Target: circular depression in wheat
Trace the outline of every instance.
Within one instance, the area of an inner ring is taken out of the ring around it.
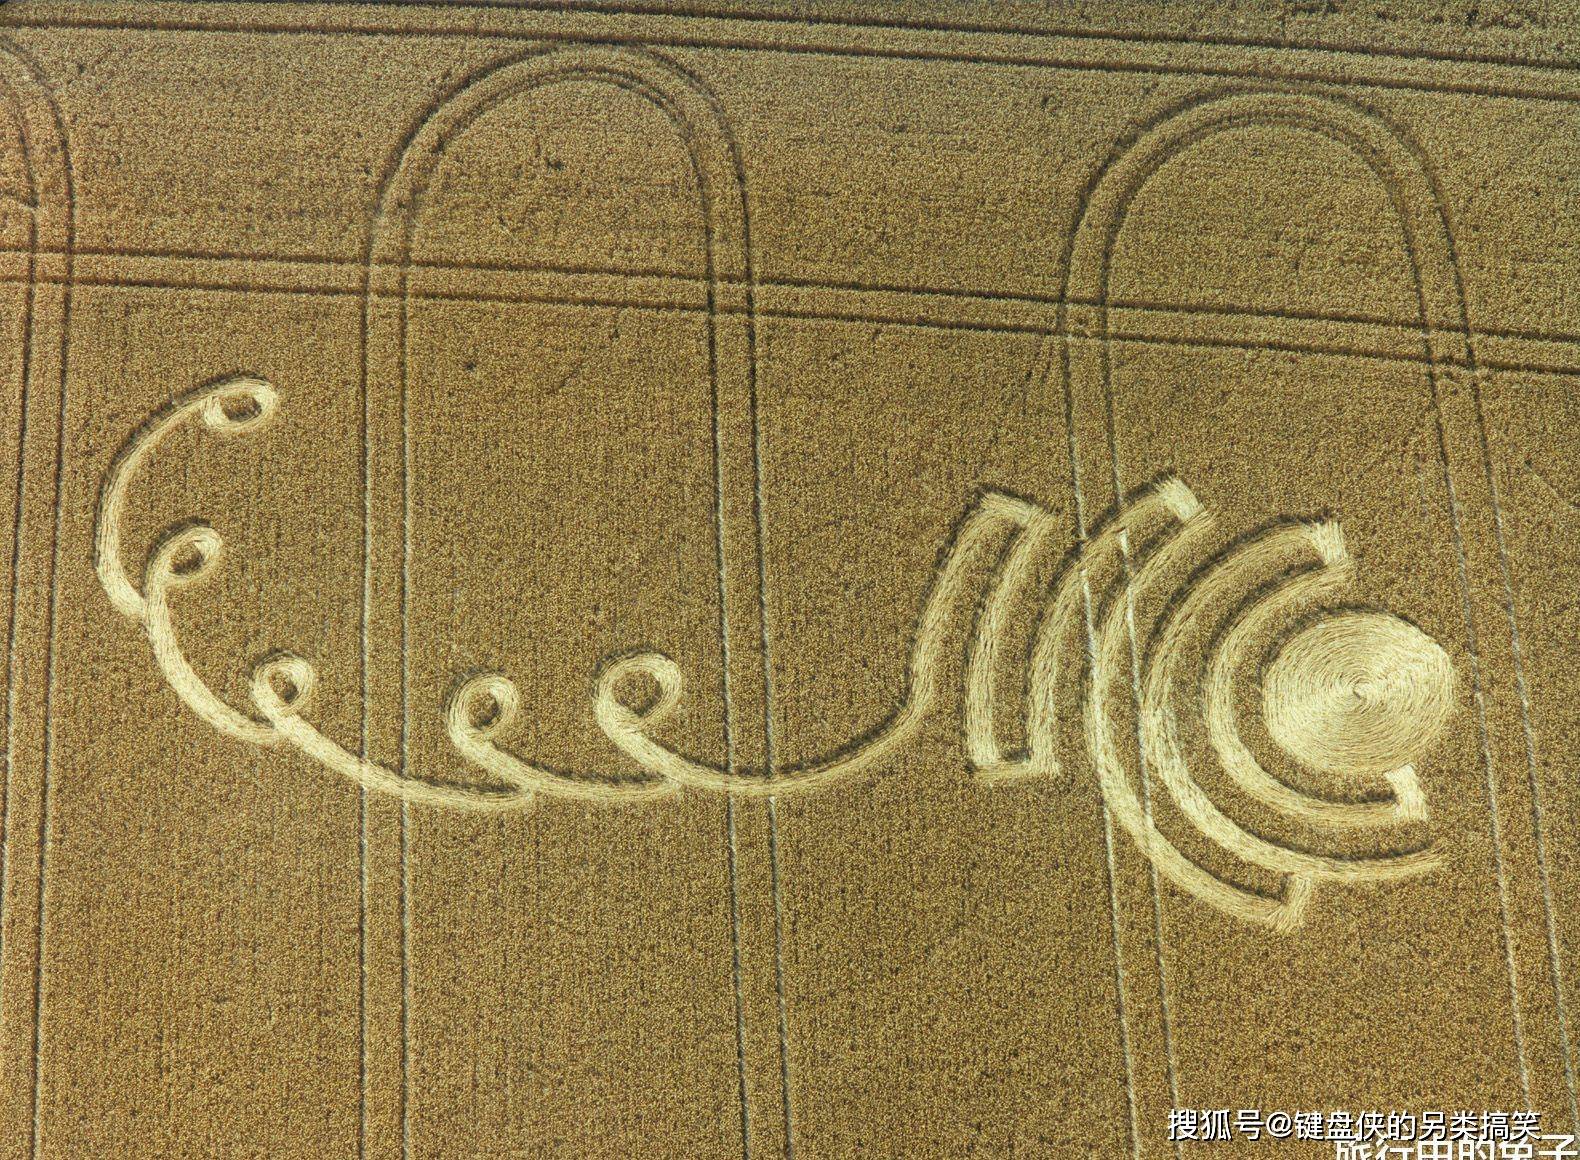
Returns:
[[[1333,773],[1383,773],[1410,763],[1433,741],[1454,706],[1453,669],[1445,650],[1430,636],[1400,618],[1381,612],[1343,611],[1317,621],[1287,640],[1267,670],[1262,689],[1264,718],[1271,737],[1293,757],[1316,768]]]

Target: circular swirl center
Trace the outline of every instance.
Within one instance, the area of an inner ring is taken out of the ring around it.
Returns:
[[[1424,632],[1398,617],[1378,612],[1344,611],[1318,621],[1287,640],[1267,670],[1262,689],[1264,719],[1272,739],[1295,758],[1318,769],[1339,774],[1384,773],[1412,762],[1434,739],[1454,706],[1453,667],[1441,646]]]

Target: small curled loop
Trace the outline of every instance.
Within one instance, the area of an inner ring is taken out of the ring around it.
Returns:
[[[193,668],[184,653],[169,605],[169,592],[199,580],[211,572],[223,549],[222,537],[211,527],[200,522],[176,524],[156,542],[145,565],[143,594],[138,596],[139,614],[156,661],[171,686],[187,705],[221,731],[259,745],[273,744],[276,739],[273,729],[236,711],[218,697]]]
[[[260,377],[248,374],[239,374],[214,383],[201,401],[200,412],[206,426],[221,434],[238,434],[262,425],[274,416],[278,406],[278,395],[272,386]]]
[[[224,540],[212,526],[198,522],[183,522],[168,529],[156,542],[145,566],[144,591],[174,589],[196,581],[208,574],[221,555]]]
[[[472,677],[460,685],[449,698],[446,707],[446,720],[450,736],[455,740],[491,741],[499,734],[508,730],[520,713],[521,697],[516,685],[501,674],[483,673]]]
[[[249,431],[271,419],[278,410],[278,396],[272,385],[256,375],[242,373],[217,380],[191,391],[159,412],[129,438],[109,470],[100,497],[94,535],[94,563],[103,588],[119,612],[136,621],[147,622],[146,596],[129,581],[121,563],[121,526],[131,483],[151,455],[181,424],[197,413],[207,428],[223,436]]]
[[[469,786],[408,776],[404,771],[387,767],[351,752],[328,737],[302,716],[318,681],[312,664],[296,655],[282,652],[263,658],[254,668],[251,693],[255,704],[284,741],[324,767],[341,774],[370,791],[393,793],[408,802],[491,810],[518,809],[531,801],[531,793],[519,784],[500,789]]]
[[[605,726],[626,729],[659,724],[674,708],[682,695],[684,679],[680,668],[673,660],[661,653],[652,652],[632,655],[611,662],[600,672],[597,685],[596,716]],[[619,697],[618,686],[629,677],[646,676],[658,686],[658,697],[646,708],[634,708]]]
[[[539,792],[576,800],[605,803],[662,797],[677,792],[680,786],[651,771],[640,778],[574,775],[522,759],[495,744],[495,737],[510,728],[520,714],[521,696],[515,684],[498,673],[481,673],[464,680],[447,699],[445,714],[450,740],[463,758],[527,797]],[[640,733],[639,719],[631,710],[615,700],[612,689],[618,675],[611,682],[611,691],[600,700],[600,713],[623,714],[628,734]],[[608,719],[604,718],[606,728],[615,729]]]
[[[254,668],[251,691],[254,703],[267,719],[277,724],[284,719],[297,717],[306,708],[317,685],[317,672],[307,660],[292,653],[278,652],[263,658]]]

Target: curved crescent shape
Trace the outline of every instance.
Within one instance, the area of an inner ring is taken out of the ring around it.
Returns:
[[[671,711],[682,694],[683,677],[673,660],[656,652],[627,657],[607,666],[599,675],[595,712],[601,728],[618,748],[644,767],[682,786],[737,795],[765,797],[816,787],[868,771],[911,737],[937,693],[943,635],[949,611],[958,604],[964,583],[963,571],[971,560],[981,555],[992,534],[1006,526],[1024,530],[1038,513],[1032,505],[1000,493],[986,493],[961,526],[945,558],[938,579],[923,608],[910,660],[906,700],[877,734],[842,755],[766,777],[737,774],[692,761],[651,738],[647,730]],[[659,687],[659,702],[644,712],[635,711],[619,700],[615,688],[630,675],[647,675]]]
[[[1337,525],[1287,529],[1245,549],[1244,556],[1223,563],[1223,579],[1237,560],[1247,573],[1262,575],[1270,558],[1291,550],[1313,548],[1323,563],[1319,569],[1289,578],[1261,600],[1241,611],[1228,627],[1210,661],[1204,685],[1205,718],[1210,738],[1224,769],[1240,789],[1266,806],[1321,824],[1352,827],[1387,825],[1426,819],[1427,807],[1413,769],[1407,765],[1384,775],[1395,795],[1392,800],[1353,802],[1317,798],[1290,787],[1263,768],[1240,737],[1235,721],[1232,681],[1253,641],[1274,616],[1304,601],[1327,596],[1347,584],[1352,566]]]
[[[1338,858],[1289,849],[1251,833],[1222,812],[1193,778],[1182,755],[1171,707],[1175,673],[1184,641],[1230,593],[1225,590],[1242,575],[1265,576],[1268,564],[1294,547],[1314,544],[1323,556],[1326,574],[1330,568],[1342,579],[1348,562],[1336,524],[1283,528],[1246,545],[1222,561],[1193,587],[1161,629],[1160,643],[1145,684],[1140,723],[1143,749],[1150,767],[1157,770],[1178,806],[1204,834],[1228,851],[1250,863],[1285,873],[1340,879],[1381,879],[1413,875],[1434,866],[1439,858],[1431,848],[1378,858]],[[1229,670],[1219,670],[1216,688],[1209,679],[1208,698],[1226,713],[1230,706]],[[1309,803],[1312,799],[1283,789]],[[1249,776],[1242,767],[1237,780]],[[1213,737],[1221,752],[1221,739]]]
[[[1007,761],[998,745],[993,724],[999,639],[1009,615],[1013,597],[1025,587],[1033,564],[1057,531],[1057,522],[1051,513],[1041,511],[1034,515],[1014,540],[1004,560],[998,578],[982,610],[967,664],[964,712],[966,753],[981,779],[992,781],[1031,773],[1032,761]]]
[[[1168,477],[1141,493],[1077,551],[1066,568],[1035,637],[1028,685],[1027,756],[1019,760],[1006,759],[998,745],[993,726],[999,639],[1015,595],[1025,587],[1032,565],[1057,526],[1054,516],[1039,509],[1015,540],[1006,557],[998,579],[983,608],[966,670],[965,735],[968,756],[981,780],[991,783],[1044,775],[1056,776],[1059,770],[1054,743],[1055,708],[1052,696],[1057,675],[1060,631],[1073,619],[1080,594],[1078,576],[1084,564],[1115,548],[1122,533],[1162,510],[1182,521],[1201,506],[1181,481]]]
[[[1178,533],[1145,562],[1132,579],[1129,593],[1122,593],[1096,636],[1084,713],[1085,736],[1108,808],[1159,872],[1198,899],[1234,917],[1287,931],[1300,924],[1312,887],[1312,875],[1290,875],[1282,898],[1273,899],[1227,883],[1190,860],[1159,831],[1129,783],[1112,735],[1112,726],[1104,706],[1116,672],[1130,670],[1120,656],[1128,641],[1130,603],[1134,593],[1144,590],[1198,534],[1211,526],[1204,512],[1198,511],[1184,522]]]

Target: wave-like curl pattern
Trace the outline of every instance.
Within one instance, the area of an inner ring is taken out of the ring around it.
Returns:
[[[199,676],[183,650],[170,599],[212,575],[222,558],[224,539],[208,522],[183,521],[156,538],[136,586],[122,564],[122,524],[134,479],[162,442],[191,420],[222,439],[263,429],[281,409],[276,389],[256,375],[236,375],[207,384],[155,414],[129,440],[105,477],[95,535],[95,568],[114,607],[143,628],[160,671],[180,699],[218,731],[254,746],[288,746],[367,790],[441,808],[519,810],[541,795],[591,803],[630,802],[693,792],[774,798],[871,777],[894,763],[945,698],[945,673],[963,659],[962,747],[969,766],[985,784],[1057,777],[1061,689],[1078,685],[1081,742],[1109,812],[1161,874],[1199,900],[1238,918],[1286,931],[1299,924],[1317,881],[1395,878],[1429,869],[1439,856],[1430,844],[1383,857],[1341,858],[1294,849],[1258,835],[1214,802],[1190,771],[1177,725],[1190,649],[1222,612],[1232,610],[1201,666],[1199,711],[1220,767],[1251,800],[1312,825],[1342,827],[1423,823],[1427,805],[1411,760],[1433,741],[1453,707],[1453,674],[1446,653],[1420,629],[1384,612],[1328,608],[1283,642],[1263,671],[1261,698],[1268,735],[1297,761],[1322,773],[1376,778],[1386,795],[1358,801],[1316,797],[1279,781],[1258,762],[1236,727],[1235,682],[1279,622],[1337,594],[1354,569],[1336,523],[1287,523],[1236,545],[1195,572],[1157,625],[1150,648],[1138,651],[1136,607],[1198,549],[1214,525],[1186,484],[1168,477],[1143,490],[1063,559],[1045,593],[1032,580],[1061,544],[1059,517],[1031,501],[992,491],[979,494],[954,532],[924,603],[911,643],[904,698],[882,728],[826,756],[785,769],[732,770],[697,761],[661,738],[684,697],[685,677],[672,657],[646,650],[605,660],[596,673],[593,714],[606,740],[640,772],[571,774],[521,757],[504,745],[524,714],[520,690],[504,673],[474,673],[457,684],[444,704],[444,729],[458,758],[485,777],[486,785],[422,777],[351,752],[307,720],[321,681],[311,661],[279,651],[257,660],[250,681],[251,714],[227,703]],[[1149,782],[1154,772],[1176,807],[1205,838],[1244,863],[1285,876],[1275,898],[1230,882],[1187,856],[1155,823]],[[1025,753],[1007,756],[996,732],[1008,628],[1028,602],[1037,612],[1016,704],[1024,710]],[[1140,794],[1115,727],[1114,702],[1121,692],[1135,698]],[[955,626],[976,611],[963,658],[951,654]],[[985,599],[975,605],[972,577],[989,574]],[[1080,641],[1081,664],[1067,663],[1070,637]],[[1152,658],[1147,674],[1133,671],[1140,655]]]

